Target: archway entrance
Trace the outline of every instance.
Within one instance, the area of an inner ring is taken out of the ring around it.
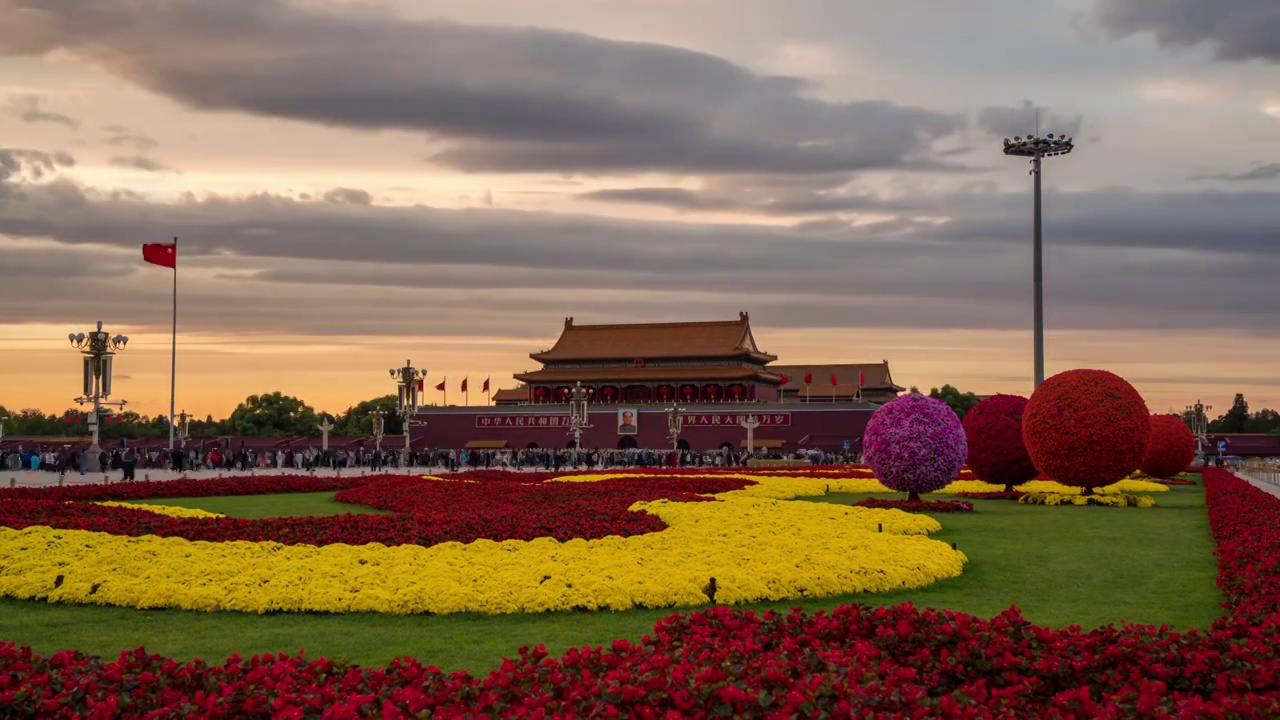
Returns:
[[[620,438],[617,444],[617,449],[632,449],[637,448],[637,443],[634,437],[629,435],[627,435]]]
[[[538,443],[534,442],[530,442],[526,445],[526,449],[539,449],[539,447]]]
[[[683,451],[691,451],[691,446],[688,441],[680,438],[677,442],[677,449]]]

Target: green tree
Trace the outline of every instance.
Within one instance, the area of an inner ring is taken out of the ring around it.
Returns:
[[[1210,432],[1227,433],[1247,433],[1250,419],[1249,406],[1242,393],[1236,393],[1232,406],[1225,414],[1210,423],[1208,428]]]
[[[368,414],[376,409],[385,412],[384,434],[399,434],[403,432],[403,421],[396,412],[397,395],[386,395],[363,401],[349,408],[335,419],[333,434],[340,437],[364,437],[372,434],[372,417]]]
[[[297,397],[285,395],[278,391],[266,394],[249,396],[233,410],[226,422],[228,434],[244,436],[277,437],[296,435],[309,435],[314,433],[318,421],[316,411]]]
[[[972,407],[976,406],[980,401],[977,395],[971,392],[963,392],[948,383],[940,388],[932,388],[928,397],[944,401],[962,420]]]

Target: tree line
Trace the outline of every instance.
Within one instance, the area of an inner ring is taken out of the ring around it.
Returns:
[[[334,437],[364,437],[372,434],[372,411],[379,410],[385,413],[384,433],[402,434],[404,421],[396,414],[397,396],[387,395],[360,402],[339,413],[319,412],[299,398],[277,392],[247,396],[226,418],[218,419],[209,414],[203,419],[191,418],[188,422],[189,437],[210,438],[226,436],[279,437],[319,435],[318,425],[323,418],[335,425],[330,432]],[[89,433],[82,408],[71,408],[61,413],[46,414],[37,409],[10,410],[0,404],[0,417],[9,417],[4,423],[4,436],[83,436]],[[159,439],[169,437],[169,421],[165,414],[151,416],[126,410],[99,424],[101,438]]]

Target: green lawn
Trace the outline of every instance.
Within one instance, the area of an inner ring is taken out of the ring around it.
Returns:
[[[976,513],[937,515],[945,529],[935,537],[956,544],[971,560],[962,577],[917,590],[879,595],[853,595],[803,602],[804,607],[817,610],[848,602],[894,604],[911,600],[922,606],[957,609],[988,617],[1016,603],[1032,621],[1053,626],[1076,624],[1089,627],[1125,620],[1185,628],[1206,626],[1219,616],[1216,568],[1201,487],[1176,487],[1157,496],[1158,506],[1150,509],[1027,506],[1008,501],[977,501]],[[106,657],[143,644],[149,651],[184,659],[220,660],[231,653],[295,652],[305,647],[309,655],[348,659],[364,664],[384,664],[394,657],[409,655],[448,670],[488,671],[523,645],[546,644],[553,654],[572,646],[606,643],[616,637],[640,638],[672,610],[497,616],[465,615],[400,617],[369,614],[264,616],[61,605],[0,599],[0,638],[30,644],[44,653],[73,647]],[[334,502],[331,493],[166,500],[162,502],[252,517],[368,510]],[[812,501],[852,503],[862,496],[832,495]],[[750,607],[786,609],[800,602],[786,601]]]
[[[341,503],[335,500],[335,492],[306,493],[178,498],[163,498],[133,501],[139,504],[168,505],[199,509],[242,518],[262,518],[300,516],[323,516],[356,513],[386,514],[386,512],[365,506]]]

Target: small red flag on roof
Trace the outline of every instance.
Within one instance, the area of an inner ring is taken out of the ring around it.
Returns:
[[[461,392],[468,392],[468,378],[464,378],[461,384]]]
[[[833,372],[830,376],[830,385],[834,386],[838,385],[837,375]]]
[[[803,377],[805,384],[812,384],[812,372],[806,371]]]
[[[490,388],[490,379],[486,378],[483,383],[482,392],[489,392]]]
[[[142,254],[144,259],[147,263],[170,268],[176,268],[176,243],[154,243],[154,244],[142,244]]]
[[[865,384],[865,372],[860,370],[859,373],[859,387],[863,387]]]
[[[420,378],[417,382],[417,388],[418,392],[424,392],[425,388],[425,380]]]
[[[440,383],[434,386],[436,390],[440,391],[444,391],[446,387],[445,382],[446,381],[441,381]]]

